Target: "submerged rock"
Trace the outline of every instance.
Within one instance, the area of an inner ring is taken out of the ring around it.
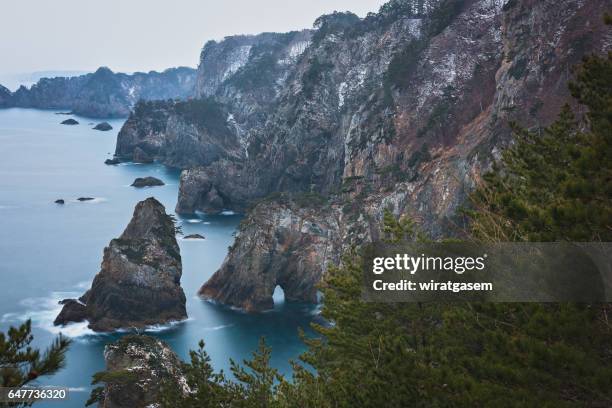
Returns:
[[[178,387],[185,392],[189,390],[185,380],[181,362],[177,356],[165,342],[146,335],[128,335],[113,343],[106,345],[104,352],[106,368],[102,377],[108,379],[96,398],[100,407],[129,408],[160,407],[162,385],[167,384]],[[115,381],[109,380],[113,378],[122,379]]]
[[[102,122],[98,124],[92,129],[96,130],[103,131],[108,131],[113,129],[111,125],[107,122]]]
[[[70,118],[71,119],[67,119],[61,122],[61,124],[66,125],[77,125],[80,123],[74,119]]]
[[[54,203],[59,204],[65,204],[65,200],[63,199],[58,199],[54,201]]]
[[[186,299],[180,284],[182,269],[180,250],[175,237],[175,228],[173,220],[166,214],[163,205],[153,198],[149,198],[137,204],[131,221],[121,236],[111,241],[105,249],[100,271],[95,277],[90,290],[79,299],[85,306],[85,314],[91,328],[96,331],[109,331],[121,328],[141,328],[151,325],[181,320],[187,317],[185,305]],[[66,318],[72,315],[74,303],[67,301],[55,324],[65,324],[72,320]]]
[[[205,237],[199,234],[192,234],[185,236],[184,239],[205,239]]]
[[[120,163],[120,160],[116,158],[112,158],[114,159],[107,159],[103,162],[107,165],[116,165]]]
[[[80,197],[76,200],[83,202],[84,201],[90,201],[96,199],[92,197]]]
[[[154,177],[148,176],[149,177],[140,178],[136,178],[132,184],[131,185],[131,186],[139,188],[145,187],[162,186],[166,184],[161,180]]]

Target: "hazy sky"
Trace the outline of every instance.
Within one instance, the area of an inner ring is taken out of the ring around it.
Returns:
[[[178,0],[171,1],[150,0],[0,0],[0,74],[53,70],[92,70],[104,64],[113,70],[126,72],[156,70],[182,65],[196,67],[202,45],[209,39],[219,39],[227,35],[268,31],[280,32],[311,27],[313,22],[319,15],[337,10],[342,11],[349,10],[362,17],[369,11],[377,11],[384,0]]]

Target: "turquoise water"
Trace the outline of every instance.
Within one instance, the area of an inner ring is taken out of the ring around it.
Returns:
[[[79,296],[88,288],[100,265],[103,248],[126,227],[137,201],[153,196],[165,205],[168,213],[175,213],[179,171],[156,164],[107,166],[102,163],[111,156],[122,120],[109,120],[114,130],[107,132],[91,130],[94,120],[75,117],[81,124],[74,126],[59,125],[67,116],[48,111],[25,109],[0,110],[0,331],[32,318],[36,346],[45,347],[61,329],[51,326],[61,307],[56,303],[62,298]],[[195,233],[205,235],[205,240],[179,240],[183,262],[182,286],[187,298],[188,321],[173,326],[154,328],[149,333],[168,342],[181,358],[187,358],[189,350],[196,348],[199,340],[204,339],[215,369],[229,370],[229,357],[239,361],[250,356],[262,335],[273,349],[272,364],[284,373],[290,373],[289,360],[297,357],[305,348],[297,336],[298,326],[307,329],[317,310],[312,305],[283,303],[281,294],[275,293],[275,310],[257,315],[246,314],[202,301],[196,295],[198,289],[222,263],[241,217],[230,213],[216,216],[199,215],[190,219],[178,217],[185,235]],[[75,339],[67,356],[67,367],[54,376],[42,378],[40,384],[71,387],[70,400],[66,403],[35,404],[38,407],[82,407],[89,394],[92,374],[104,368],[103,347],[123,334],[94,334],[83,324],[73,324],[60,331]],[[129,186],[135,178],[150,175],[163,179],[167,186],[138,189]],[[91,202],[77,202],[77,197],[95,197]],[[60,197],[67,202],[62,206],[53,203]]]

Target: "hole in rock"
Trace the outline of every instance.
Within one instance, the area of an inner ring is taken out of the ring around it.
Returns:
[[[273,300],[275,305],[282,304],[285,302],[285,296],[284,291],[281,287],[280,285],[277,285],[273,293]]]

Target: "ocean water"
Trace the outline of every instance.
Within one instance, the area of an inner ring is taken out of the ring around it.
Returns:
[[[67,116],[50,111],[29,109],[0,109],[0,331],[32,318],[35,347],[46,347],[60,331],[74,340],[68,353],[66,367],[55,375],[41,378],[38,384],[71,387],[70,399],[63,403],[36,403],[36,407],[82,407],[89,396],[92,374],[104,368],[103,347],[124,334],[95,334],[83,324],[73,324],[63,328],[53,327],[52,322],[60,309],[59,300],[80,295],[88,288],[100,266],[103,248],[126,227],[137,201],[153,196],[164,204],[168,213],[173,213],[176,202],[179,172],[158,164],[126,164],[107,166],[102,162],[112,156],[117,133],[124,120],[109,120],[114,129],[108,132],[91,130],[97,120],[74,116],[81,124],[74,126],[59,125]],[[179,240],[183,264],[182,286],[187,298],[188,320],[171,326],[151,328],[148,333],[166,341],[181,358],[186,359],[190,350],[203,338],[215,369],[228,371],[230,358],[239,361],[249,357],[263,335],[272,349],[272,365],[285,374],[290,374],[289,359],[296,359],[305,349],[298,336],[299,326],[309,332],[309,324],[318,312],[314,305],[284,303],[281,292],[275,292],[275,310],[260,314],[247,314],[203,301],[196,296],[197,290],[220,266],[232,241],[241,216],[230,212],[215,216],[178,217],[185,235],[195,233],[205,235],[205,240]],[[138,189],[129,186],[135,178],[149,175],[162,179],[166,186]],[[96,198],[86,203],[75,200],[84,196]],[[67,202],[59,206],[53,202],[60,197]]]

